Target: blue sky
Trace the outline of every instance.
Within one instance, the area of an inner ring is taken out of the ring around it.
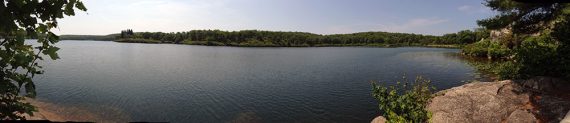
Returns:
[[[186,31],[200,29],[241,30],[252,29],[278,31],[296,31],[323,34],[352,33],[356,32],[375,31],[400,32],[435,35],[456,32],[460,30],[477,28],[476,20],[490,17],[495,13],[482,5],[483,0],[83,0],[89,11],[61,20],[59,28],[52,30],[58,34],[94,34],[101,35],[119,32],[124,29],[132,29],[137,32],[142,31],[154,31],[169,32]]]

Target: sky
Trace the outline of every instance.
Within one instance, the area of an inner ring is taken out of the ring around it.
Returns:
[[[125,29],[132,29],[136,32],[174,32],[204,29],[216,29],[230,31],[247,30],[254,29],[258,30],[307,32],[319,34],[334,34],[377,31],[411,33],[431,35],[441,35],[467,29],[477,28],[476,20],[490,17],[496,14],[483,5],[484,0],[82,0],[87,8],[88,12],[76,12],[76,16],[67,17],[59,21],[59,28],[52,30],[57,34],[103,35],[120,32]]]

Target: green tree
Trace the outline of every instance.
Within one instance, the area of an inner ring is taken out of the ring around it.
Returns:
[[[536,76],[542,76],[563,77],[570,78],[570,66],[567,64],[570,63],[568,44],[568,21],[570,17],[570,4],[565,1],[559,0],[547,0],[538,2],[534,2],[525,0],[487,0],[485,5],[498,12],[497,16],[487,19],[479,20],[478,24],[489,29],[506,29],[512,31],[512,35],[506,35],[498,38],[500,42],[495,42],[486,40],[469,45],[462,50],[464,54],[469,54],[479,56],[485,56],[493,58],[506,58],[507,60],[504,64],[498,65],[493,65],[493,73],[497,73],[501,79],[507,79],[528,78]]]
[[[58,19],[64,18],[65,15],[70,16],[75,15],[75,9],[83,11],[87,10],[81,1],[77,0],[3,0],[0,4],[0,93],[0,119],[26,119],[22,115],[23,113],[33,115],[33,111],[36,111],[35,107],[28,103],[22,102],[25,97],[36,97],[35,86],[32,79],[35,75],[43,73],[42,68],[37,62],[37,60],[43,60],[43,56],[48,56],[54,60],[59,58],[56,52],[60,49],[53,45],[58,41],[58,36],[49,30],[58,26]],[[25,42],[25,38],[37,38],[37,45],[31,45],[30,42]]]
[[[522,2],[518,2],[515,0],[487,0],[485,5],[489,7],[493,10],[498,12],[498,15],[487,19],[479,20],[477,23],[482,26],[486,27],[488,29],[500,29],[504,28],[511,27],[514,34],[530,34],[535,33],[548,28],[552,27],[552,22],[559,19],[569,12],[568,8],[569,4],[567,3],[562,3],[552,0],[543,1],[530,3]]]
[[[184,43],[184,41],[194,41],[190,44],[204,45],[209,44],[203,42],[212,42],[217,45],[234,46],[260,46],[258,45],[249,45],[253,42],[257,42],[257,44],[265,44],[262,46],[361,46],[381,44],[406,45],[448,44],[464,44],[473,42],[480,36],[476,38],[475,31],[467,30],[457,33],[448,34],[443,36],[437,36],[402,33],[376,32],[364,32],[348,34],[340,34],[324,35],[301,32],[290,32],[268,31],[251,30],[233,31],[207,30],[193,30],[186,32],[173,32],[169,33],[155,32],[134,32],[127,30],[122,32],[116,37],[123,42],[142,42],[147,41],[169,43]],[[129,39],[132,41],[126,41],[120,39]],[[461,34],[462,38],[457,34]]]

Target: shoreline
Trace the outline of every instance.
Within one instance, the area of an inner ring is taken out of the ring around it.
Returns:
[[[463,122],[467,123],[488,122],[503,122],[507,123],[532,122],[553,122],[570,123],[570,83],[560,79],[545,77],[537,77],[527,80],[509,80],[485,82],[477,82],[467,83],[462,85],[439,91],[433,94],[433,98],[429,102],[426,108],[432,113],[430,121],[435,123],[446,122]],[[382,123],[386,122],[386,118],[379,116],[374,119],[371,119],[371,123]]]
[[[33,116],[27,115],[29,114],[24,115],[27,120],[48,120],[54,122],[65,122],[67,121],[80,122],[126,122],[130,119],[120,111],[116,110],[111,110],[103,112],[95,112],[90,110],[83,106],[66,106],[52,103],[38,100],[39,99],[32,99],[28,98],[24,101],[30,103],[37,108],[37,112],[34,112]],[[110,117],[118,117],[116,118],[108,118]]]
[[[455,45],[453,44],[449,45],[439,44],[417,45],[411,45],[389,44],[359,44],[345,45],[323,44],[311,46],[289,46],[267,45],[238,45],[240,44],[234,45],[210,45],[202,43],[201,44],[185,43],[165,43],[161,41],[156,40],[150,41],[127,41],[107,40],[60,40],[63,41],[97,41],[106,42],[127,43],[148,44],[166,44],[185,45],[206,46],[212,46],[233,47],[254,47],[269,48],[273,47],[278,48],[286,48],[290,47],[292,48],[296,48],[309,47],[307,48],[316,47],[359,47],[380,48],[393,48],[410,47],[431,48],[436,48],[455,49],[459,49],[463,46],[461,45]]]

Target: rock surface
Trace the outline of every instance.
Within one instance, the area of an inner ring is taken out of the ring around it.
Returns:
[[[98,107],[107,112],[93,112],[83,107],[71,106],[59,105],[51,103],[36,100],[32,99],[26,99],[26,101],[37,107],[38,111],[39,112],[35,112],[33,116],[25,115],[26,119],[33,120],[46,120],[60,122],[70,121],[79,122],[96,122],[113,123],[117,122],[118,123],[130,121],[126,114],[122,113],[122,111],[118,110],[109,110],[104,107]]]
[[[525,105],[530,104],[530,94],[523,92],[519,86],[512,81],[508,80],[507,81],[491,82],[477,82],[466,84],[462,86],[452,88],[448,90],[440,92],[440,95],[433,98],[430,104],[428,104],[428,110],[433,113],[432,122],[437,123],[457,122],[466,123],[474,122],[481,123],[494,122],[492,123],[503,122],[536,122],[537,120],[533,115],[526,110]]]
[[[570,101],[568,97],[555,96],[551,94],[538,94],[533,98],[533,103],[538,110],[533,111],[533,113],[541,117],[544,121],[545,122],[553,123],[557,123],[561,121],[567,115],[565,115],[570,109]]]
[[[570,110],[566,115],[565,118],[559,123],[570,123]]]
[[[506,119],[507,123],[534,123],[538,122],[537,118],[530,112],[526,110],[524,110],[518,109],[520,110],[516,110]]]
[[[432,114],[431,122],[438,123],[453,123],[457,122],[466,123],[495,123],[499,122],[506,123],[534,123],[538,122],[553,123],[570,123],[570,83],[560,79],[539,76],[526,80],[522,80],[516,82],[509,80],[494,82],[476,82],[467,84],[438,92],[428,105],[427,108]],[[382,117],[383,121],[387,120]]]
[[[561,79],[541,76],[537,76],[530,79],[518,82],[524,89],[528,90],[533,93],[532,103],[537,110],[533,110],[533,114],[538,115],[544,122],[557,123],[561,121],[566,115],[566,114],[570,109],[570,83]]]
[[[433,113],[432,122],[436,123],[459,122],[466,123],[475,122],[480,123],[495,122],[518,123],[529,123],[540,122],[557,123],[562,121],[570,123],[570,117],[567,113],[570,109],[570,84],[562,80],[553,78],[543,77],[535,77],[535,78],[518,82],[514,82],[510,80],[495,82],[476,82],[463,85],[439,92],[435,96],[428,105],[427,109]],[[563,119],[569,119],[565,121]]]
[[[519,82],[520,84],[521,85],[527,89],[530,90],[537,92],[569,92],[570,90],[570,83],[565,81],[561,79],[549,77],[539,76]]]
[[[379,116],[375,118],[374,118],[371,123],[385,123],[386,121],[386,120],[383,116]]]

